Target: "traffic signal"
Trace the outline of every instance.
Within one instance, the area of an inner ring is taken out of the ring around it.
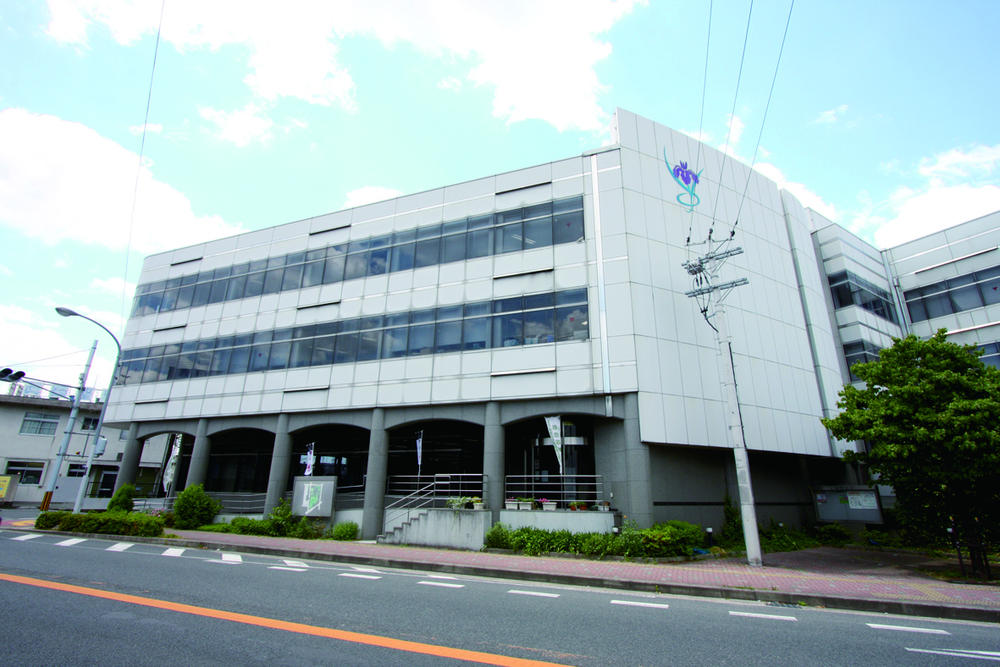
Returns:
[[[0,372],[0,380],[8,382],[16,382],[22,379],[25,375],[25,371],[14,371],[10,368],[3,368]]]

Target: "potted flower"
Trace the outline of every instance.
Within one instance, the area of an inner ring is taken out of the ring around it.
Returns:
[[[531,510],[533,507],[533,499],[526,497],[517,497],[518,505],[518,510]]]
[[[597,507],[598,511],[602,511],[606,512],[610,510],[610,505],[609,501],[606,500],[597,502]]]
[[[506,498],[505,503],[505,509],[510,510],[514,510],[518,509],[518,502],[516,498],[510,497],[512,498]]]
[[[554,511],[557,504],[555,500],[550,500],[546,498],[541,498],[540,501],[542,505],[542,509],[545,511]]]
[[[476,510],[480,510],[484,509],[484,505],[483,501],[481,497],[476,496],[471,498],[472,505],[472,509]]]

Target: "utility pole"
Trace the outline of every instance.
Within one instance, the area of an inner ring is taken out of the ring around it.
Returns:
[[[732,236],[711,249],[711,235],[709,235],[709,252],[696,259],[684,262],[683,266],[692,277],[694,288],[684,294],[689,297],[695,298],[706,321],[716,332],[719,358],[720,376],[725,404],[729,445],[733,450],[747,559],[750,566],[762,566],[762,559],[748,458],[735,373],[731,336],[728,331],[723,302],[734,288],[749,284],[748,279],[744,278],[721,283],[717,280],[719,270],[728,258],[743,253],[742,248],[737,247],[725,249]],[[714,298],[715,305],[714,313],[710,313]]]
[[[55,489],[57,480],[69,443],[78,412],[79,405],[86,386],[86,379],[99,341],[95,340],[90,351],[85,368],[80,377],[80,384],[75,396],[63,439],[58,450],[55,466],[50,472],[46,490],[40,506],[40,511],[47,511],[51,502],[51,498]],[[87,479],[83,479],[80,484],[85,484]]]

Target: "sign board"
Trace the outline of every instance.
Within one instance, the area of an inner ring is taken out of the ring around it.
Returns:
[[[293,484],[293,492],[292,511],[293,515],[320,518],[329,518],[333,515],[337,476],[295,476]]]
[[[8,502],[12,501],[16,492],[19,477],[11,475],[2,475],[0,478],[0,502]]]
[[[868,523],[882,523],[881,509],[876,491],[865,486],[831,486],[814,489],[813,496],[817,519],[821,521],[856,521]]]

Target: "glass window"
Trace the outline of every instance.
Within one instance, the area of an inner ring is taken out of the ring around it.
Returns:
[[[307,287],[322,284],[324,261],[322,260],[311,262],[305,265],[302,281],[302,287]]]
[[[311,365],[315,366],[328,365],[333,364],[336,336],[325,336],[314,339],[312,348]]]
[[[513,313],[493,317],[493,347],[505,347],[518,346],[524,344],[523,331],[523,313]]]
[[[441,262],[445,263],[464,260],[466,257],[466,236],[464,233],[444,237],[442,240],[441,253]]]
[[[489,229],[478,229],[480,230],[470,231],[467,235],[467,250],[466,254],[469,259],[486,256],[490,255],[490,241],[491,235]]]
[[[262,371],[268,369],[268,360],[271,343],[263,343],[252,346],[250,354],[250,359],[249,372]]]
[[[273,343],[270,348],[270,354],[268,362],[268,370],[275,370],[284,369],[288,367],[290,351],[291,351],[291,343],[287,341]]]
[[[226,299],[230,301],[243,298],[247,282],[247,275],[241,275],[230,278],[227,286]]]
[[[230,363],[231,349],[227,348],[223,349],[218,349],[214,351],[209,371],[209,375],[216,375],[225,374],[227,371]]]
[[[124,373],[120,376],[117,384],[121,385],[138,383],[145,381],[143,377],[143,369],[146,363],[146,359],[138,359],[124,363]]]
[[[430,239],[419,240],[416,244],[416,248],[414,264],[416,268],[438,264],[439,262],[439,254],[440,238],[432,238]]]
[[[464,311],[466,317],[489,314],[491,311],[491,302],[487,301],[477,302],[465,304]]]
[[[391,271],[397,271],[408,270],[413,268],[415,247],[415,243],[408,243],[392,247],[391,266]]]
[[[552,221],[550,217],[526,221],[524,224],[524,249],[526,250],[534,248],[545,247],[552,245]]]
[[[326,258],[323,276],[323,283],[328,284],[342,281],[344,272],[345,260],[345,256],[340,251],[335,254],[331,254]]]
[[[249,366],[249,362],[251,347],[237,347],[232,349],[229,365],[228,374],[238,374],[247,373]]]
[[[380,275],[385,273],[387,269],[389,250],[388,248],[383,248],[374,250],[369,253],[368,264],[368,275]]]
[[[924,304],[929,318],[933,318],[951,314],[952,312],[951,302],[946,291],[932,296],[925,297]]]
[[[41,412],[25,412],[20,429],[20,434],[51,435],[55,434],[60,418],[58,414],[53,414]]]
[[[162,358],[158,357],[154,357],[147,360],[144,365],[141,376],[139,376],[139,381],[144,383],[147,382],[156,382],[165,379],[160,376],[160,371]]]
[[[991,305],[1000,303],[1000,276],[992,275],[987,275],[990,273],[996,273],[997,271],[986,272],[986,271],[977,272],[977,277],[981,280],[980,285],[981,294],[985,305]]]
[[[299,289],[302,282],[303,264],[295,264],[285,267],[280,290],[285,291]]]
[[[191,307],[191,303],[194,295],[194,284],[180,288],[178,291],[177,301],[175,304],[175,309],[186,309]]]
[[[553,342],[555,340],[553,323],[554,311],[550,309],[545,310],[531,311],[524,313],[524,344],[528,345],[532,344]]]
[[[522,224],[519,222],[495,228],[494,252],[497,254],[522,250]]]
[[[586,340],[589,335],[587,306],[570,306],[556,309],[556,336],[558,341],[579,340]]]
[[[417,355],[430,354],[434,352],[434,332],[435,328],[434,324],[412,325],[409,330],[409,339],[408,343],[409,351],[409,355]]]
[[[522,297],[512,297],[510,298],[500,299],[493,301],[493,312],[498,313],[516,311],[522,310]]]
[[[384,329],[382,343],[382,358],[391,358],[403,356],[407,353],[407,327]]]
[[[45,465],[44,462],[22,461],[17,461],[11,460],[7,462],[6,470],[6,474],[19,476],[19,484],[29,484],[40,485],[42,480]]]
[[[209,374],[211,367],[213,352],[205,351],[192,355],[194,363],[191,372],[191,377],[203,377]]]
[[[361,252],[352,254],[347,256],[344,276],[344,280],[350,280],[365,276],[367,269],[367,252]]]
[[[204,283],[200,283],[196,285],[192,301],[192,307],[202,306],[208,303],[212,285],[209,281]]]
[[[358,337],[358,350],[357,361],[367,361],[374,360],[379,358],[379,345],[381,337],[381,330],[367,330],[360,333]]]
[[[984,306],[978,285],[968,285],[952,290],[950,294],[953,310],[958,312]]]
[[[271,294],[279,292],[281,288],[282,277],[284,272],[284,268],[272,268],[265,272],[263,290],[262,294]]]
[[[166,312],[174,310],[179,290],[175,288],[164,292],[162,300],[159,308],[159,312]]]
[[[246,298],[259,296],[263,293],[264,279],[264,272],[256,272],[248,274],[246,282],[245,291],[243,296]]]
[[[160,372],[160,380],[172,380],[178,378],[178,370],[180,363],[180,358],[177,354],[162,357]]]
[[[447,352],[456,351],[462,349],[462,324],[461,320],[452,320],[454,321],[438,322],[436,325],[436,341],[435,352]]]
[[[336,347],[334,363],[348,363],[356,361],[357,349],[357,332],[345,333],[341,334],[336,337]]]
[[[584,238],[584,224],[582,211],[555,215],[553,219],[553,236],[555,244],[574,242]]]

